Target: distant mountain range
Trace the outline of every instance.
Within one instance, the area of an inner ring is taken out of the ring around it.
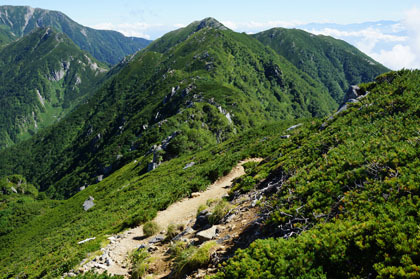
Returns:
[[[113,31],[97,30],[78,24],[61,12],[29,7],[30,6],[0,6],[0,44],[8,43],[21,37],[29,33],[39,27],[50,27],[64,33],[77,45],[83,50],[87,51],[94,57],[100,61],[113,65],[117,63],[124,57],[141,49],[148,45],[150,41],[145,39],[132,37],[126,37],[119,32]]]

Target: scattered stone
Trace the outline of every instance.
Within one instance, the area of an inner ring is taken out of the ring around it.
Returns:
[[[82,244],[89,241],[96,239],[96,237],[91,237],[93,238],[88,238],[84,240],[78,242],[78,244]]]
[[[224,221],[223,219],[223,223],[229,223],[235,218],[236,214],[230,214],[232,215],[228,215],[227,218],[226,216]]]
[[[156,236],[149,241],[150,244],[158,243],[163,241],[165,237],[163,235],[160,235]]]
[[[81,191],[85,190],[86,186],[81,186],[79,189],[79,191]]]
[[[286,139],[290,138],[290,135],[282,135],[281,137],[282,139]]]
[[[301,123],[294,125],[290,127],[287,129],[286,130],[286,131],[290,131],[295,129],[303,125],[304,124]]]
[[[217,235],[217,228],[218,227],[214,226],[209,229],[198,232],[196,235],[198,237],[199,241],[204,242],[212,239],[216,237]]]
[[[186,164],[183,169],[187,169],[195,165],[195,162],[191,162],[187,164]]]
[[[105,261],[106,266],[110,266],[112,264],[112,260],[110,258],[106,258]]]
[[[200,196],[200,193],[199,192],[195,192],[190,195],[192,196],[190,197],[195,198]]]
[[[102,269],[106,269],[107,267],[108,266],[98,263],[97,262],[94,266],[94,268]]]
[[[232,238],[229,234],[225,236],[221,238],[220,238],[216,241],[218,244],[222,244],[224,242]],[[221,247],[223,247],[222,245]],[[220,250],[220,247],[219,248]]]
[[[91,196],[86,200],[84,201],[83,206],[84,210],[86,211],[93,207],[95,205],[93,201],[95,199]]]
[[[153,245],[149,246],[151,247],[148,247],[147,251],[150,253],[158,250],[158,247],[157,247]]]
[[[192,228],[195,230],[204,229],[210,227],[209,222],[209,218],[211,214],[208,210],[204,210],[200,212],[196,218],[195,224],[194,224]]]
[[[98,177],[97,175],[97,182],[101,182],[103,179],[103,175],[99,175]]]
[[[149,245],[143,244],[141,244],[138,248],[137,250],[146,249],[150,248],[149,247]]]

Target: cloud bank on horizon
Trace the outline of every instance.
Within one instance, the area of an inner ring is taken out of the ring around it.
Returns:
[[[409,69],[420,68],[420,10],[415,7],[410,10],[406,11],[404,18],[400,21],[380,21],[343,25],[331,23],[313,23],[307,24],[298,21],[236,22],[228,20],[220,20],[224,25],[233,30],[240,32],[254,33],[266,30],[274,27],[297,28],[319,35],[325,35],[344,40],[360,49],[360,50],[379,62],[393,70],[405,68]],[[94,25],[93,28],[99,29],[116,30],[127,36],[143,37],[147,39],[156,38],[169,31],[185,26],[185,24],[176,24],[170,25],[136,22],[132,23],[115,24],[107,23]]]

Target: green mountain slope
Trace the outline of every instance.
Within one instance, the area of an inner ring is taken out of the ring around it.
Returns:
[[[128,55],[132,54],[148,45],[150,41],[141,38],[127,37],[118,32],[114,31],[97,30],[83,26],[75,22],[61,12],[47,10],[25,6],[0,6],[0,43],[5,42],[9,42],[27,34],[39,27],[52,27],[57,30],[64,33],[83,50],[88,51],[92,56],[101,61],[111,64],[116,64],[123,58]]]
[[[263,184],[277,185],[278,193],[271,198],[270,209],[271,215],[266,227],[269,238],[252,243],[248,249],[239,250],[215,278],[416,278],[420,276],[419,239],[420,209],[420,101],[420,71],[404,71],[388,73],[377,78],[376,82],[362,85],[360,91],[368,94],[358,102],[348,105],[348,109],[326,121],[320,130],[321,122],[316,121],[295,130],[289,140],[280,145],[278,151],[273,153],[259,171],[264,174],[271,173]]]
[[[100,249],[109,235],[137,225],[153,218],[158,210],[162,210],[175,201],[188,196],[193,192],[204,189],[219,177],[228,173],[240,160],[253,156],[267,156],[274,151],[274,146],[282,141],[277,134],[292,124],[288,121],[271,125],[267,125],[238,135],[215,147],[206,148],[193,154],[184,155],[163,163],[156,169],[147,173],[143,172],[151,156],[140,157],[121,168],[99,183],[88,187],[65,201],[54,201],[42,200],[34,204],[31,199],[25,202],[3,204],[8,212],[0,221],[6,222],[11,219],[12,207],[20,209],[25,207],[27,218],[16,218],[13,231],[0,236],[0,278],[12,278],[17,276],[29,278],[56,278],[73,268],[83,260],[87,255]],[[83,204],[91,195],[94,199],[94,206],[87,211],[83,211]],[[76,243],[90,237],[97,238],[82,245]],[[183,168],[192,161],[196,162],[194,166],[186,169]],[[24,198],[15,193],[13,199]],[[42,205],[44,210],[38,211]]]
[[[256,241],[247,249],[238,251],[235,257],[222,266],[216,278],[363,278],[370,276],[382,278],[397,277],[418,277],[418,250],[419,198],[420,144],[419,117],[420,71],[400,71],[379,77],[376,82],[360,86],[362,91],[371,93],[331,119],[303,121],[303,125],[291,131],[285,130],[293,123],[283,122],[255,128],[234,137],[219,145],[167,161],[154,171],[142,173],[152,155],[137,158],[99,183],[89,187],[67,200],[49,206],[26,223],[18,224],[11,233],[0,236],[0,278],[22,277],[33,278],[57,277],[77,265],[87,253],[99,250],[108,235],[146,221],[174,201],[204,187],[222,175],[243,158],[259,156],[265,157],[264,161],[248,175],[248,181],[261,181],[262,186],[274,181],[280,186],[277,194],[268,197],[271,215],[266,226],[266,232],[271,238]],[[91,196],[95,197],[95,206],[86,212],[81,204]],[[76,242],[94,236],[96,240],[80,245]],[[16,178],[11,177],[6,187],[16,184]],[[196,163],[192,168],[183,169],[192,160]],[[29,212],[36,212],[36,206],[31,204]],[[287,132],[291,138],[281,138]]]
[[[0,50],[0,150],[34,134],[40,129],[49,125],[60,119],[85,97],[92,94],[94,88],[103,77],[107,69],[89,55],[78,48],[66,35],[56,32],[49,28],[41,28],[14,42]]]
[[[314,35],[305,31],[296,29],[273,28],[269,30],[258,33],[253,36],[266,45],[270,47],[293,63],[296,67],[309,75],[314,79],[323,83],[337,103],[341,103],[344,96],[349,86],[365,82],[370,82],[378,75],[388,71],[388,69],[346,42],[322,35]]]
[[[166,139],[172,141],[164,146],[166,150],[160,151],[164,160],[223,141],[240,131],[271,121],[325,115],[337,106],[323,86],[298,70],[284,58],[251,37],[214,26],[214,20],[207,19],[201,22],[196,22],[177,32],[168,34],[146,49],[119,66],[119,72],[100,89],[92,99],[49,130],[24,143],[25,149],[17,146],[0,154],[0,174],[22,174],[32,183],[56,197],[68,197],[76,193],[81,186],[93,183],[137,157],[156,150],[151,150],[154,144],[159,145]],[[188,36],[178,37],[185,30],[192,30]]]

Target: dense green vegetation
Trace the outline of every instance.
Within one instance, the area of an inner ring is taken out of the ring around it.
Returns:
[[[296,44],[301,51],[307,51],[303,64],[314,50],[302,48],[306,44],[329,49],[318,55],[325,76],[318,75],[311,64],[302,68],[292,54],[279,55],[279,48],[263,40],[264,34],[255,37],[232,32],[211,17],[165,35],[135,55],[122,61],[104,77],[93,70],[95,60],[79,50],[65,35],[48,28],[40,29],[0,49],[0,77],[3,81],[16,80],[18,88],[3,82],[4,107],[12,106],[13,110],[0,110],[4,119],[12,112],[35,113],[38,126],[40,118],[50,125],[53,114],[69,112],[65,117],[26,140],[0,152],[0,278],[56,278],[73,268],[107,244],[109,235],[149,221],[161,210],[178,200],[206,187],[243,159],[251,157],[266,157],[262,164],[250,163],[245,165],[246,174],[232,190],[246,192],[260,182],[283,177],[283,185],[278,193],[270,199],[272,214],[266,225],[273,238],[257,241],[226,264],[217,276],[221,278],[268,278],[297,277],[364,278],[372,275],[401,277],[418,275],[418,230],[419,114],[419,72],[403,71],[380,76],[375,83],[363,84],[360,89],[370,94],[323,124],[319,118],[329,115],[337,106],[346,85],[373,78],[374,73],[386,70],[371,59],[332,39],[318,37],[318,43],[306,41],[307,34],[296,32]],[[59,13],[25,7],[9,8],[8,16],[15,19],[22,35],[33,27],[32,18],[38,18],[77,40],[89,32]],[[179,276],[207,264],[211,244],[200,249],[177,246],[173,249]],[[227,202],[221,201],[213,207],[210,222],[217,223],[229,209]],[[133,256],[139,276],[147,266],[147,255],[139,253]],[[79,66],[57,81],[57,73],[65,63]],[[0,42],[8,42],[11,25],[0,25]],[[92,85],[75,89],[78,78],[90,77]],[[85,212],[82,205],[92,195],[95,205]],[[116,278],[91,273],[77,278]],[[304,124],[294,130],[285,132],[286,128],[299,122]],[[333,57],[330,49],[338,53],[334,59],[325,60],[325,55]],[[29,21],[22,21],[23,16],[33,11]],[[102,81],[100,89],[91,90],[97,81]],[[95,239],[81,244],[77,243],[94,235]],[[5,143],[11,143],[11,134],[8,130]],[[76,49],[69,63],[69,49]],[[173,236],[175,228],[168,230],[168,239]],[[28,93],[26,98],[15,92]],[[65,21],[54,21],[56,16]],[[90,74],[80,73],[92,69]],[[3,12],[0,18],[5,24]]]
[[[99,63],[89,55],[81,50],[65,35],[48,28],[41,28],[0,50],[0,150],[34,134],[40,129],[50,125],[60,119],[76,105],[88,96],[92,95],[95,87],[105,75],[107,67]]]
[[[37,8],[36,9],[26,6],[0,6],[0,44],[11,42],[31,32],[39,27],[51,27],[67,35],[76,44],[83,50],[87,51],[94,57],[100,61],[113,65],[117,63],[126,56],[132,54],[148,45],[150,41],[141,38],[127,37],[116,31],[98,30],[83,26],[75,22],[61,12],[55,11],[45,10]]]
[[[377,76],[389,70],[360,51],[346,42],[322,35],[314,35],[305,31],[296,29],[273,28],[269,30],[252,35],[265,45],[269,46],[292,63],[299,69],[310,75],[314,79],[320,81],[328,90],[336,102],[341,104],[345,93],[351,85],[372,81]]]
[[[350,105],[348,110],[327,121],[325,129],[320,130],[321,122],[316,120],[293,131],[292,137],[267,159],[267,163],[248,175],[258,180],[261,175],[269,180],[282,178],[282,186],[272,200],[272,215],[266,226],[275,238],[256,241],[246,250],[239,250],[215,278],[416,278],[420,276],[419,238],[420,206],[420,124],[420,71],[403,70],[378,77],[374,83],[362,84],[361,89],[369,94],[358,103]]]
[[[298,70],[285,59],[250,36],[215,27],[206,20],[187,26],[185,30],[195,30],[185,40],[176,33],[168,34],[124,64],[120,65],[116,74],[85,104],[81,106],[62,121],[26,142],[5,151],[0,156],[0,175],[8,175],[18,173],[23,175],[40,189],[48,192],[51,197],[62,198],[75,194],[82,185],[95,183],[97,176],[106,175],[138,157],[147,153],[154,144],[159,144],[170,135],[174,136],[161,156],[165,160],[224,141],[236,133],[267,122],[301,117],[322,116],[332,111],[336,104],[322,85]],[[153,51],[159,45],[166,45],[158,48],[159,52]]]
[[[59,202],[46,201],[50,203],[39,214],[29,220],[18,223],[10,233],[0,236],[0,279],[25,275],[29,278],[53,278],[60,275],[74,267],[88,254],[98,250],[107,243],[108,235],[145,222],[153,218],[158,210],[162,210],[175,201],[187,196],[196,191],[202,190],[221,176],[227,174],[236,163],[247,157],[269,156],[283,140],[278,136],[280,132],[292,124],[291,121],[263,126],[234,137],[219,145],[191,154],[184,155],[163,163],[155,170],[145,173],[150,156],[137,158],[137,162],[133,161],[112,174],[98,184],[92,185],[67,200]],[[83,202],[91,196],[94,197],[95,206],[87,211],[83,211]],[[97,239],[81,244],[76,243],[94,235]],[[193,161],[195,165],[185,170],[184,166]],[[26,204],[36,210],[36,205]]]

